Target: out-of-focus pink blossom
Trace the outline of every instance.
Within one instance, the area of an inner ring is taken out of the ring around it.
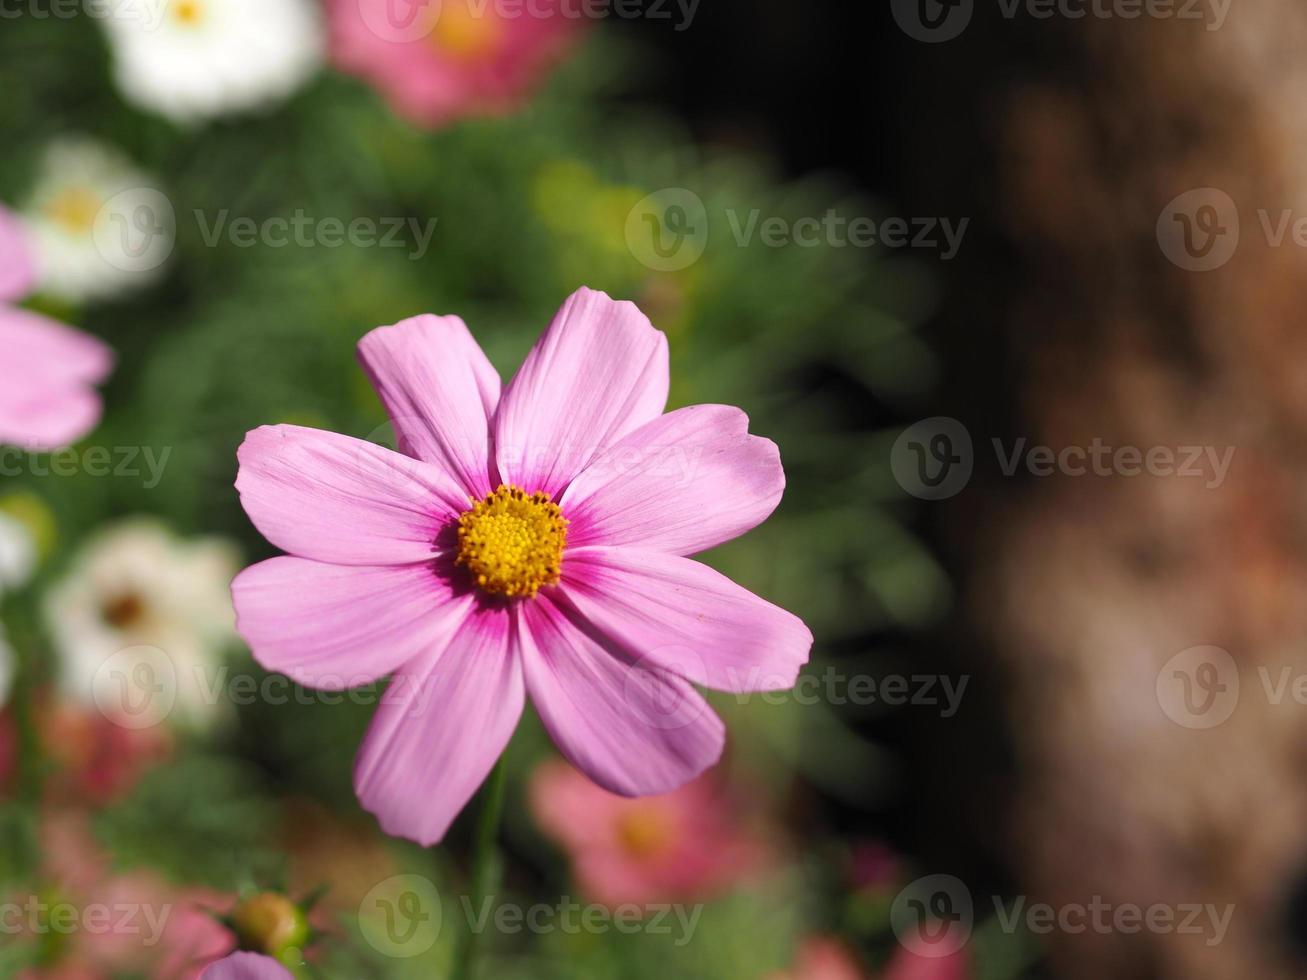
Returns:
[[[288,970],[272,958],[250,953],[235,953],[212,965],[202,975],[201,980],[294,980]]]
[[[47,791],[51,798],[60,803],[89,803],[100,807],[124,798],[147,771],[169,758],[173,748],[173,735],[165,725],[133,730],[117,725],[95,710],[68,702],[48,699],[38,706],[37,720],[46,754],[54,761],[56,768],[48,782]]]
[[[559,60],[580,24],[576,16],[566,16],[557,0],[542,0],[506,9],[505,5],[474,0],[328,0],[332,57],[339,68],[367,79],[385,96],[397,113],[421,125],[435,127],[464,116],[501,113],[516,108],[537,86],[542,76]]]
[[[844,943],[832,937],[815,936],[802,941],[793,966],[790,970],[768,976],[767,980],[866,980],[854,954]]]
[[[577,881],[591,898],[611,906],[704,898],[730,888],[767,867],[772,853],[761,837],[749,830],[741,803],[724,792],[710,775],[699,778],[680,789],[663,795],[630,800],[605,791],[561,760],[540,765],[530,781],[530,806],[541,829],[569,851]]]
[[[970,974],[969,958],[965,947],[942,956],[930,956],[918,954],[907,948],[899,948],[886,967],[883,976],[883,980],[965,980]]]
[[[100,341],[33,312],[9,305],[28,293],[34,281],[34,262],[20,222],[9,212],[0,207],[0,353],[0,441],[32,450],[50,450],[64,447],[89,431],[100,418],[101,402],[93,387],[108,375],[112,366],[112,354]]]
[[[891,888],[896,884],[901,868],[900,858],[889,845],[880,840],[871,840],[858,843],[853,850],[850,862],[850,876],[855,889],[884,889]]]
[[[116,871],[91,832],[88,815],[77,810],[49,810],[42,814],[43,895],[49,895],[75,924],[58,950],[55,961],[23,975],[21,980],[97,980],[123,973],[147,976],[153,980],[194,980],[207,965],[235,948],[235,937],[215,919],[215,912],[231,905],[231,899],[208,890],[175,888],[151,870]]]

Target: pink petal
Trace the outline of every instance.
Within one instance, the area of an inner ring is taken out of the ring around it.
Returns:
[[[35,452],[53,451],[70,445],[92,430],[98,422],[102,408],[100,398],[92,390],[79,387],[45,387],[35,391],[30,384],[20,383],[0,392],[0,444],[10,444]]]
[[[272,958],[248,952],[237,952],[209,966],[200,976],[200,980],[293,980],[293,976],[287,969]]]
[[[92,429],[100,417],[101,401],[91,386],[104,378],[112,368],[113,358],[109,348],[94,338],[45,317],[25,310],[0,307],[0,440],[38,451],[57,449],[70,444]]]
[[[564,558],[562,584],[569,599],[593,626],[631,656],[639,656],[706,687],[734,692],[776,690],[791,688],[808,657],[813,635],[798,617],[760,598],[704,564],[682,557],[626,548],[569,548]]]
[[[265,669],[283,673],[304,686],[322,690],[338,690],[369,684],[428,652],[441,650],[469,612],[473,598],[469,594],[455,595],[447,579],[427,564],[397,565],[377,567],[327,564],[294,557],[277,557],[248,568],[237,577],[232,588],[238,619],[237,628]]]
[[[626,545],[682,555],[696,553],[730,540],[763,522],[780,501],[785,482],[777,447],[770,440],[748,435],[748,417],[736,407],[702,405],[675,410],[641,427],[601,454],[571,483],[561,501],[570,522],[568,545]]]
[[[80,331],[28,310],[0,307],[0,347],[4,352],[3,369],[6,375],[38,375],[44,380],[95,384],[107,377],[113,366],[113,353],[103,342]]]
[[[942,956],[921,955],[906,947],[900,947],[885,968],[884,980],[966,980],[970,975],[969,957],[966,947]]]
[[[661,414],[665,406],[669,383],[667,340],[632,303],[615,301],[605,294],[582,287],[566,301],[526,359],[502,397],[496,424],[496,454],[502,479],[528,490],[556,494],[602,450]]]
[[[460,317],[423,315],[371,331],[359,342],[358,355],[388,412],[398,436],[400,451],[444,468],[456,478],[466,497],[484,497],[492,488],[490,466],[490,423],[500,398],[500,378]]]
[[[469,615],[446,649],[420,658],[397,673],[372,722],[357,759],[354,774],[356,792],[365,809],[377,816],[384,832],[429,846],[438,842],[483,781],[509,741],[522,712],[525,698],[520,660],[515,644],[513,614],[500,608],[482,608]]]
[[[0,207],[0,301],[16,301],[26,296],[35,287],[36,269],[32,250],[25,231],[19,219],[7,209]]]
[[[460,489],[443,470],[368,442],[325,431],[288,425],[264,426],[250,432],[238,452],[240,464],[236,486],[247,514],[266,539],[291,554],[320,561],[348,564],[395,564],[427,560],[440,553],[436,537],[465,506]]]
[[[564,756],[600,786],[625,797],[664,793],[685,784],[718,761],[724,746],[725,726],[703,699],[688,683],[656,666],[635,662],[604,646],[572,612],[543,594],[521,607],[523,660],[527,687],[540,718]]]

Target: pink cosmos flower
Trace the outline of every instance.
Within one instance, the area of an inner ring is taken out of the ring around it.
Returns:
[[[387,832],[429,845],[440,840],[508,743],[529,693],[539,716],[565,756],[599,785],[622,796],[658,795],[683,785],[719,760],[725,727],[691,684],[736,691],[790,688],[808,655],[813,636],[797,617],[755,596],[705,565],[684,557],[729,540],[764,521],[781,498],[785,478],[774,443],[749,435],[743,411],[705,404],[663,414],[669,386],[667,339],[631,304],[582,288],[565,303],[502,395],[498,375],[459,318],[424,315],[375,330],[360,341],[360,356],[397,430],[403,454],[341,435],[289,425],[257,428],[240,447],[237,488],[252,523],[273,543],[291,554],[248,568],[232,584],[240,629],[260,663],[312,688],[341,689],[394,675],[355,763],[355,791]]]
[[[0,441],[35,451],[59,449],[86,434],[97,423],[102,406],[92,387],[106,377],[112,368],[112,356],[108,348],[97,340],[40,315],[11,305],[31,291],[35,278],[34,262],[19,221],[8,211],[0,207],[0,352]]]
[[[529,94],[543,74],[561,57],[578,27],[577,19],[563,15],[557,0],[534,0],[529,4],[507,6],[484,0],[328,0],[333,61],[343,70],[367,79],[382,92],[397,113],[418,124],[435,127],[460,117],[511,111]]]
[[[576,877],[588,896],[611,907],[627,903],[638,905],[709,898],[756,873],[770,863],[771,853],[764,840],[748,831],[738,806],[706,775],[671,793],[634,800],[616,796],[595,785],[564,762],[544,762],[531,777],[529,801],[534,815],[543,831],[563,845],[572,856]]]
[[[199,980],[293,980],[292,974],[274,959],[256,954],[240,952],[231,955],[208,967],[201,976]]]

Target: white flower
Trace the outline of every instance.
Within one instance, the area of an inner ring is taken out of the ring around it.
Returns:
[[[145,720],[149,725],[168,717],[190,727],[207,727],[224,708],[220,668],[223,649],[236,640],[229,585],[239,567],[239,558],[232,544],[218,539],[181,540],[153,519],[128,520],[103,531],[83,548],[68,576],[47,595],[44,610],[58,659],[63,689],[72,700],[94,705],[113,719],[137,728],[126,717],[114,717],[113,704],[128,704],[123,685],[135,684],[143,669],[162,694],[159,716]]]
[[[130,101],[181,122],[251,109],[285,98],[306,81],[322,62],[324,43],[319,7],[311,0],[119,0],[108,8],[104,22],[113,50],[117,83]]]
[[[73,302],[106,298],[155,281],[175,242],[175,217],[171,204],[145,175],[115,149],[87,138],[57,140],[47,149],[37,185],[22,215],[36,251],[41,290]]]
[[[0,513],[0,595],[6,590],[21,587],[29,580],[36,564],[36,546],[32,536],[25,525],[4,513]]]

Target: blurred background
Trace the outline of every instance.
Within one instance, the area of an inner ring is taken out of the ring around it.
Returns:
[[[782,449],[788,491],[772,520],[704,560],[807,621],[817,640],[800,686],[785,695],[710,696],[730,730],[724,764],[676,795],[620,804],[566,768],[529,711],[511,746],[500,903],[536,925],[493,919],[481,935],[482,977],[766,980],[1293,977],[1307,973],[1307,796],[1303,787],[1302,494],[1307,403],[1296,296],[1307,289],[1304,140],[1297,112],[1305,12],[1283,0],[894,0],[886,6],[731,0],[588,3],[560,0],[0,0],[0,202],[24,223],[40,277],[25,306],[99,337],[116,352],[100,425],[68,451],[0,456],[0,977],[187,978],[237,946],[279,954],[305,978],[446,977],[469,918],[472,810],[430,851],[386,837],[353,798],[350,766],[379,692],[332,698],[262,673],[233,631],[227,584],[238,569],[276,553],[250,526],[233,491],[237,446],[251,427],[289,421],[394,445],[385,417],[353,356],[365,331],[419,312],[458,313],[507,378],[563,299],[583,284],[635,301],[671,340],[672,404],[735,403]],[[169,708],[126,719],[105,708],[106,692],[149,664],[155,648],[186,669]]]

